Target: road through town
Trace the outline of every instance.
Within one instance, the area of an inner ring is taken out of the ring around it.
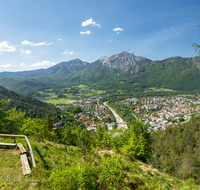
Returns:
[[[107,102],[102,103],[105,105],[103,106],[107,106],[111,111],[116,119],[116,121],[118,128],[119,128],[123,127],[127,129],[128,128],[126,122],[124,122],[122,118],[116,113],[114,109],[113,109],[107,105]]]
[[[123,119],[116,113],[114,109],[113,109],[107,105],[107,102],[102,103],[109,108],[112,112],[116,119],[116,122],[119,123],[123,123]]]

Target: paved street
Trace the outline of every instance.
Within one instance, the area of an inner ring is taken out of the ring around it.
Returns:
[[[107,105],[107,102],[102,103],[109,108],[113,114],[115,116],[118,128],[122,127],[122,126],[126,128],[127,128],[127,124],[125,123],[124,122],[122,118],[116,113],[114,109],[113,109]]]

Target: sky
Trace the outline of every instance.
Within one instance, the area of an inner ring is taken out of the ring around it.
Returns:
[[[110,56],[124,51],[153,60],[162,60],[173,56],[190,57],[197,56],[191,44],[195,43],[200,44],[200,28],[196,27],[200,25],[200,0],[99,0],[0,0],[0,72],[7,71],[17,71],[34,70],[44,68],[48,68],[63,61],[69,61],[77,58],[91,63],[104,56]]]

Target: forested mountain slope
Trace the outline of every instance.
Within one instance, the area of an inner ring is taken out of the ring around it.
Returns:
[[[120,56],[118,56],[115,64],[115,60],[112,60],[112,64],[107,63],[106,65],[102,61],[102,59],[100,59],[95,62],[91,64],[85,69],[79,73],[66,80],[69,82],[78,83],[82,83],[90,85],[99,89],[105,89],[131,90],[142,89],[152,87],[164,88],[168,88],[181,91],[200,91],[200,75],[199,62],[200,62],[198,58],[188,58],[176,57],[170,58],[160,61],[153,61],[146,59],[141,59],[139,62],[131,64],[124,61],[124,57],[128,56],[126,52],[122,52]],[[120,60],[126,63],[124,66]],[[132,56],[130,54],[129,58]]]
[[[133,55],[133,53],[123,52],[122,53],[110,56],[111,57],[103,57],[90,64],[77,59],[66,62],[63,62],[47,69],[32,71],[27,76],[27,71],[19,73],[25,78],[33,76],[37,81],[50,82],[49,84],[42,83],[37,85],[50,87],[54,89],[54,84],[65,86],[84,84],[88,85],[93,88],[107,90],[110,92],[117,90],[124,90],[129,91],[146,89],[151,87],[168,88],[180,91],[191,91],[195,92],[200,91],[200,61],[198,57],[190,58],[174,57],[159,61],[153,61],[143,57]],[[20,88],[21,84],[24,84],[24,81],[18,81],[18,85],[13,85],[6,79],[1,79],[0,84],[6,87],[21,93],[25,93],[25,89],[30,90],[31,86],[26,84],[21,90]],[[18,76],[17,73],[8,73],[14,77]],[[0,78],[5,76],[5,72],[0,73]]]
[[[46,89],[51,89],[56,90],[60,88],[62,88],[63,87],[57,84],[46,82],[41,81],[31,78],[27,79],[23,79],[11,77],[6,77],[4,78],[0,78],[0,84],[5,87],[14,91],[18,93],[20,93],[31,96],[37,96],[37,92],[39,91],[43,91]]]
[[[30,71],[14,72],[1,72],[0,74],[0,78],[11,77],[24,78],[37,78],[41,80],[41,81],[54,82],[61,79],[69,74],[72,74],[74,71],[77,72],[84,69],[89,63],[81,61],[80,59],[76,59],[66,62],[62,62],[47,69],[42,69]]]
[[[26,113],[25,117],[26,116],[33,118],[45,118],[47,114],[50,114],[52,118],[59,119],[61,114],[61,110],[60,109],[55,107],[54,105],[43,102],[29,96],[23,95],[17,93],[0,86],[0,99],[6,100],[10,100],[6,107],[6,109],[8,109],[16,107],[16,109]]]

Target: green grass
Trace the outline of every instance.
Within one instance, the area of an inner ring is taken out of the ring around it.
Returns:
[[[58,99],[56,100],[46,100],[43,102],[51,103],[56,105],[57,104],[67,104],[65,103],[71,99]]]
[[[85,85],[81,85],[81,84],[78,86],[76,87],[83,88],[88,87]]]
[[[83,163],[83,159],[77,155],[76,147],[62,145],[54,143],[47,141],[41,142],[37,142],[33,139],[29,138],[30,143],[32,147],[36,162],[37,169],[31,168],[32,173],[27,176],[28,179],[37,180],[41,181],[38,183],[32,183],[22,180],[18,182],[5,182],[5,175],[9,175],[9,179],[17,179],[18,177],[23,178],[22,170],[21,165],[19,159],[19,154],[18,150],[14,149],[0,149],[0,188],[9,189],[49,189],[48,186],[51,186],[52,189],[59,189],[52,180],[50,185],[49,183],[49,177],[55,172],[59,173],[62,171],[69,171],[73,166],[75,173],[76,171],[85,172],[79,167],[80,163]],[[102,179],[103,174],[108,176],[104,179],[112,181],[113,179],[114,181],[120,179],[115,177],[119,171],[121,173],[125,172],[127,175],[127,183],[132,184],[133,189],[137,189],[134,187],[141,187],[138,189],[196,189],[200,189],[200,187],[193,184],[190,179],[187,182],[171,176],[162,173],[154,169],[149,165],[143,163],[139,161],[132,161],[128,158],[122,155],[116,154],[109,154],[105,152],[102,156],[96,149],[94,154],[93,152],[88,158],[90,158],[86,162],[90,163],[91,171],[88,171],[88,178],[92,173],[92,171],[99,172],[98,177]],[[0,142],[13,142],[13,139],[6,139],[0,138]],[[21,141],[25,147],[27,147],[23,138],[17,138],[16,140],[17,142]],[[71,180],[63,175],[64,185],[66,180]],[[58,175],[57,181],[62,180]],[[104,169],[101,169],[104,163]],[[105,170],[109,172],[105,174]],[[71,172],[70,176],[74,174]],[[123,180],[123,177],[119,177]],[[94,180],[96,179],[90,178]]]
[[[149,90],[158,91],[172,92],[177,92],[175,90],[171,89],[163,88],[159,88],[159,89],[154,87],[153,88],[149,88]]]
[[[104,90],[99,90],[98,89],[97,94],[103,94],[107,92]]]
[[[134,83],[131,85],[139,85],[141,83]]]
[[[174,92],[176,91],[172,89],[168,89],[164,88],[166,89],[162,88],[161,87],[162,91],[170,92]]]

